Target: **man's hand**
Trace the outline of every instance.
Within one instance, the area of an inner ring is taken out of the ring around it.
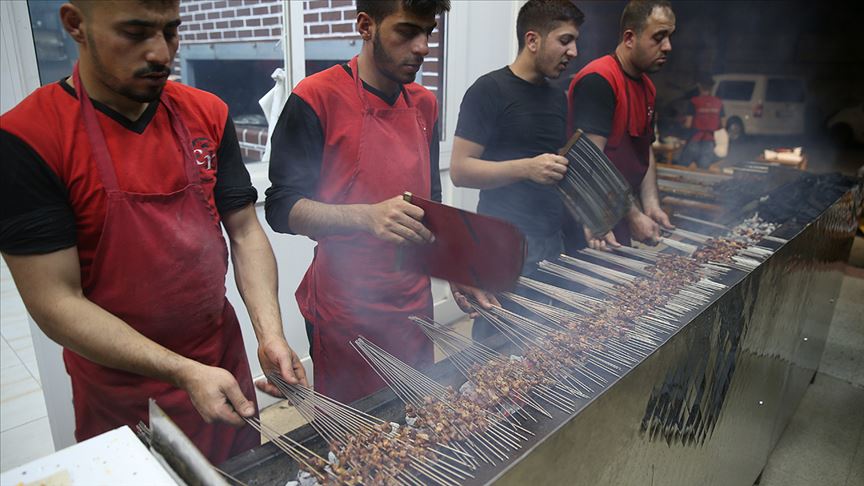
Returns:
[[[596,238],[591,231],[587,227],[583,227],[585,237],[589,248],[597,250],[604,250],[608,248],[621,247],[611,230],[604,235]]]
[[[501,306],[494,294],[470,286],[457,284],[451,282],[450,285],[454,299],[462,311],[468,313],[470,318],[476,318],[478,314],[469,303],[466,296],[470,296],[474,298],[482,308],[489,310],[494,306]]]
[[[296,353],[289,346],[284,338],[280,336],[259,344],[258,353],[259,362],[265,375],[277,371],[288,384],[299,384],[308,387],[305,371]],[[256,387],[260,390],[273,396],[282,397],[282,394],[276,386],[267,379],[262,379],[255,382]]]
[[[674,225],[672,225],[668,215],[658,206],[652,207],[646,207],[644,214],[650,218],[661,226],[666,229],[675,229]]]
[[[564,178],[567,170],[568,162],[565,157],[554,154],[547,153],[536,156],[530,159],[525,159],[523,167],[524,174],[523,178],[539,184],[556,184]]]
[[[415,244],[430,243],[434,241],[434,236],[421,222],[425,212],[420,208],[405,201],[401,195],[372,205],[368,206],[366,226],[369,232],[378,238],[395,244]]]
[[[194,363],[178,380],[179,386],[187,392],[193,404],[206,423],[223,422],[236,426],[243,426],[245,422],[242,417],[252,417],[255,412],[255,405],[244,396],[234,376],[225,369]]]
[[[652,219],[640,211],[633,211],[628,217],[628,221],[633,239],[642,242],[654,245],[659,241],[660,235],[659,225]]]

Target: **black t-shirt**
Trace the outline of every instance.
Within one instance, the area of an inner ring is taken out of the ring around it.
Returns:
[[[574,86],[571,109],[573,114],[574,128],[580,129],[586,133],[599,135],[608,138],[612,130],[616,101],[613,89],[605,78],[595,72],[585,76]]]
[[[519,78],[506,66],[481,77],[468,89],[462,101],[455,135],[485,147],[480,158],[489,161],[499,161],[533,157],[545,153],[556,153],[566,144],[566,127],[567,105],[564,93],[544,82],[540,84],[534,84]],[[528,235],[547,236],[560,231],[563,212],[563,204],[553,185],[543,185],[528,181],[522,181],[502,187],[481,191],[478,212],[510,221]]]
[[[292,94],[288,98],[276,125],[272,139],[270,177],[273,184],[266,191],[266,209],[268,222],[275,231],[286,233],[293,233],[288,224],[290,213],[296,203],[302,199],[314,199],[319,183],[322,167],[325,142],[323,129],[317,114],[311,106],[299,96]],[[441,202],[442,198],[439,169],[440,135],[437,121],[433,128],[430,146],[431,194],[433,201]],[[364,82],[364,89],[393,107],[402,94],[402,89],[391,96],[387,94]],[[342,68],[351,76],[351,68],[346,64],[341,64]]]
[[[2,158],[0,165],[0,252],[22,255],[50,253],[77,245],[76,218],[70,203],[67,188],[58,176],[36,151],[20,138],[0,127],[0,151]],[[256,201],[257,195],[243,161],[234,125],[229,115],[217,154],[218,165],[214,193],[215,203],[220,214],[226,214]],[[118,121],[124,128],[142,134],[155,114],[157,103],[152,103],[137,121],[131,121],[102,103],[94,101],[94,108]],[[61,80],[60,86],[71,96],[75,96],[74,89]]]

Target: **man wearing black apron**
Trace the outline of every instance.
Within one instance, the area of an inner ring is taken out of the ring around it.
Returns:
[[[614,230],[617,242],[630,245],[631,239],[651,243],[656,242],[660,235],[660,227],[672,228],[669,218],[660,207],[656,178],[656,164],[650,146],[654,138],[654,124],[655,88],[647,74],[658,71],[665,63],[671,48],[670,36],[675,31],[675,16],[668,1],[660,0],[630,1],[625,8],[621,18],[619,43],[614,52],[591,62],[576,75],[571,83],[568,96],[570,132],[580,128],[602,150],[622,173],[637,196],[639,204],[633,206],[625,218]],[[567,231],[566,245],[569,252],[584,246],[583,231]]]

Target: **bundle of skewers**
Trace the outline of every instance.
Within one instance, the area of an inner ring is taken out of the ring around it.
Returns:
[[[773,254],[775,250],[760,244],[762,241],[776,243],[785,244],[787,240],[770,235],[777,228],[776,224],[765,222],[760,219],[757,212],[753,217],[746,219],[734,227],[729,227],[715,223],[683,215],[675,215],[679,219],[723,230],[727,235],[713,237],[690,231],[680,229],[672,230],[672,234],[694,241],[700,244],[702,248],[694,246],[693,251],[689,253],[696,259],[701,261],[724,265],[744,271],[751,271]]]
[[[569,161],[564,179],[556,186],[566,208],[571,216],[591,230],[595,234],[605,234],[627,213],[633,201],[632,191],[628,182],[608,158],[581,130],[577,130],[560,153]]]
[[[508,357],[445,326],[424,317],[413,316],[409,319],[420,328],[445,354],[454,366],[468,380],[459,391],[488,410],[494,410],[506,416],[514,416],[530,420],[537,420],[529,413],[532,411],[551,418],[542,401],[568,413],[576,412],[572,406],[574,390],[558,382],[542,369],[535,368],[529,363],[516,356]]]
[[[497,461],[506,459],[509,454],[519,449],[528,436],[533,434],[519,425],[500,409],[491,408],[464,394],[454,391],[452,387],[441,385],[361,336],[350,344],[393,391],[405,406],[406,426],[417,430],[418,435],[427,440],[446,445],[464,453],[464,460],[473,467],[480,461],[494,465]]]
[[[411,485],[434,484],[445,486],[460,484],[470,477],[473,466],[467,453],[434,440],[433,436],[421,432],[415,428],[388,422],[346,405],[300,385],[290,385],[277,374],[268,374],[268,379],[276,385],[290,403],[330,446],[327,460],[294,443],[276,442],[277,446],[298,462],[301,471],[298,478],[308,486],[315,484],[375,485]],[[257,428],[263,433],[265,429],[259,422]]]

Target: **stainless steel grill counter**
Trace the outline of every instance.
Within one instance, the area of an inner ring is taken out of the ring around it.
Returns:
[[[648,351],[626,366],[591,368],[598,381],[584,397],[572,400],[572,412],[551,406],[519,423],[527,439],[504,459],[480,463],[463,484],[495,484],[678,485],[752,485],[814,376],[819,363],[841,283],[842,268],[848,257],[864,196],[860,182],[836,175],[819,176],[786,169],[773,169],[767,178],[756,182],[765,188],[760,197],[727,203],[724,214],[710,216],[713,222],[732,227],[757,212],[762,219],[779,225],[770,239],[758,244],[772,251],[751,270],[736,268],[713,280],[726,286],[697,308],[688,308]],[[282,485],[297,477],[298,465],[273,444],[267,444],[219,465],[222,470],[250,485]],[[405,423],[405,406],[389,388],[352,404],[354,408],[391,422]],[[466,379],[448,359],[422,372],[437,382],[459,388]],[[328,444],[307,424],[287,435],[327,458]],[[512,341],[500,335],[484,343],[506,355],[517,354]],[[679,220],[680,227],[706,234],[706,227]]]

